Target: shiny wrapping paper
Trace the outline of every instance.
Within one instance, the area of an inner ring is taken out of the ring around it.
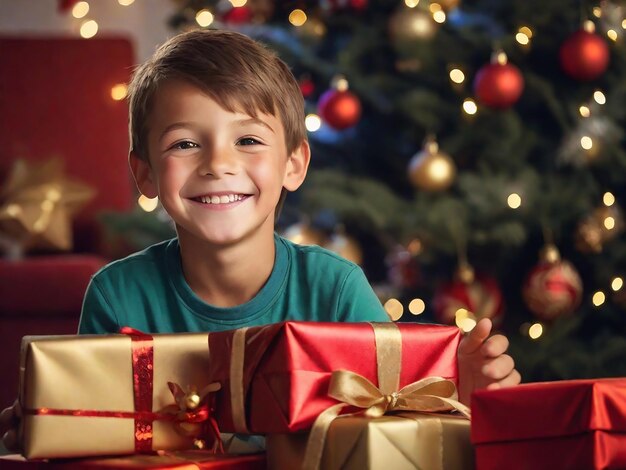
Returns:
[[[172,381],[185,389],[192,386],[200,390],[208,385],[206,370],[209,363],[208,334],[176,334],[147,336],[153,340],[140,342],[140,346],[150,346],[152,363],[147,381],[140,376],[145,373],[134,374],[134,365],[139,357],[136,339],[121,335],[98,335],[25,337],[22,343],[19,399],[25,414],[18,433],[26,458],[45,458],[132,454],[136,452],[136,441],[149,444],[148,450],[176,450],[193,448],[193,440],[176,431],[172,421],[144,419],[139,421],[140,430],[132,414],[136,412],[136,390],[141,386],[143,390],[152,390],[151,396],[144,397],[150,411],[158,412],[175,401],[167,383]]]
[[[626,468],[626,378],[577,380],[523,384],[516,387],[491,391],[483,390],[475,392],[472,397],[472,420],[471,438],[475,448],[477,469],[482,470],[507,468],[507,470],[530,469],[534,470]]]
[[[450,415],[415,413],[402,413],[375,418],[355,417],[337,418],[331,425],[328,432],[320,468],[327,470],[413,470],[421,469],[438,470],[474,469],[474,456],[469,437],[470,431],[470,422],[462,417]],[[309,433],[267,435],[267,448],[268,470],[281,470],[302,468]]]
[[[320,413],[338,402],[327,395],[332,371],[347,370],[361,375],[376,385],[378,370],[376,342],[372,323],[334,323],[286,322],[277,324],[212,334],[209,338],[209,347],[213,358],[220,358],[209,363],[209,376],[212,381],[221,383],[222,388],[217,394],[216,418],[223,432],[280,433],[294,432],[309,429]],[[401,361],[382,361],[386,368],[398,369],[400,387],[425,377],[436,376],[457,381],[457,349],[460,338],[459,328],[434,325],[413,324],[396,324],[401,334]]]
[[[206,469],[217,470],[266,470],[266,459],[265,454],[244,455],[239,456],[231,455],[214,455],[207,451],[196,450],[173,452],[164,455],[135,455],[124,457],[92,458],[86,459],[61,459],[49,461],[37,460],[26,461],[23,457],[15,455],[0,457],[0,467],[4,470],[72,470],[127,469],[157,469],[200,470]]]

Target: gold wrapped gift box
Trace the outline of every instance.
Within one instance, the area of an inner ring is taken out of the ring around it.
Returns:
[[[449,414],[432,414],[404,412],[378,418],[356,417],[340,417],[333,421],[326,436],[324,450],[320,468],[327,470],[412,470],[416,469],[441,470],[474,469],[474,452],[469,440],[470,422],[461,416]],[[267,446],[268,468],[272,470],[281,470],[302,468],[308,434],[277,434],[267,436]]]
[[[87,456],[132,454],[136,452],[136,439],[152,438],[151,448],[155,450],[176,450],[193,448],[193,438],[187,437],[176,431],[173,421],[148,419],[147,434],[138,432],[132,415],[135,411],[135,378],[133,370],[134,345],[130,335],[114,335],[55,336],[25,337],[22,343],[19,399],[24,413],[19,432],[23,453],[28,458],[82,457]],[[167,382],[176,383],[184,389],[191,386],[201,390],[208,385],[207,373],[209,358],[207,334],[164,334],[152,336],[152,342],[143,341],[144,345],[152,345],[152,411],[156,413],[175,402]],[[198,426],[185,423],[181,426]]]

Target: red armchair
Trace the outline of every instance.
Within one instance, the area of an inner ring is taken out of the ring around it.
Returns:
[[[22,336],[37,334],[74,334],[76,330],[84,292],[92,274],[110,259],[112,253],[106,249],[97,215],[102,210],[124,211],[130,209],[134,195],[128,169],[127,106],[125,100],[115,101],[110,92],[115,85],[128,83],[134,61],[131,44],[125,39],[115,38],[101,39],[0,37],[0,143],[0,185],[17,157],[32,161],[46,160],[56,155],[63,160],[68,177],[85,183],[96,190],[96,195],[78,214],[73,223],[74,249],[69,254],[30,255],[18,261],[0,260],[0,342],[2,349],[0,364],[0,407],[8,404],[16,397],[18,370],[19,347]]]

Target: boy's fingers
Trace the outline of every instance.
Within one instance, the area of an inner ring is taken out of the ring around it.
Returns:
[[[476,325],[469,334],[464,337],[459,346],[458,352],[461,354],[470,354],[478,350],[484,342],[489,336],[492,326],[491,320],[487,318],[482,318]]]
[[[493,358],[497,357],[505,353],[508,348],[509,344],[509,340],[504,336],[499,334],[491,337],[486,340],[482,346],[481,351],[484,357]]]
[[[514,369],[514,361],[511,356],[504,354],[489,360],[482,366],[481,372],[484,376],[490,379],[499,381],[504,379],[509,376]]]
[[[515,368],[508,376],[503,379],[493,383],[489,384],[486,388],[490,390],[504,388],[519,385],[521,381],[521,375]]]

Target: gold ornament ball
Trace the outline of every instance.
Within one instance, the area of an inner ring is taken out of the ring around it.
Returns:
[[[199,406],[200,402],[200,396],[196,393],[191,393],[185,396],[185,405],[187,410],[194,410]]]
[[[324,243],[326,238],[322,232],[312,227],[305,223],[297,223],[288,227],[283,234],[285,238],[299,245],[315,245],[322,246]]]
[[[296,33],[302,38],[317,41],[321,40],[326,34],[327,30],[326,25],[319,18],[315,17],[310,17],[303,25],[295,28]]]
[[[580,252],[587,253],[598,253],[602,252],[604,245],[602,230],[600,226],[593,222],[588,220],[580,222],[575,235],[575,246]]]
[[[416,8],[401,7],[393,13],[389,21],[389,32],[394,42],[409,42],[418,39],[431,39],[436,33],[439,27],[430,14],[423,10]]]
[[[333,234],[329,241],[324,247],[327,249],[336,253],[342,257],[356,264],[361,264],[363,260],[363,256],[362,251],[357,241],[353,238],[344,234]]]
[[[450,156],[444,153],[427,148],[417,154],[410,160],[408,170],[408,175],[411,182],[415,187],[427,191],[442,191],[448,188],[453,184],[456,174],[455,164]]]

